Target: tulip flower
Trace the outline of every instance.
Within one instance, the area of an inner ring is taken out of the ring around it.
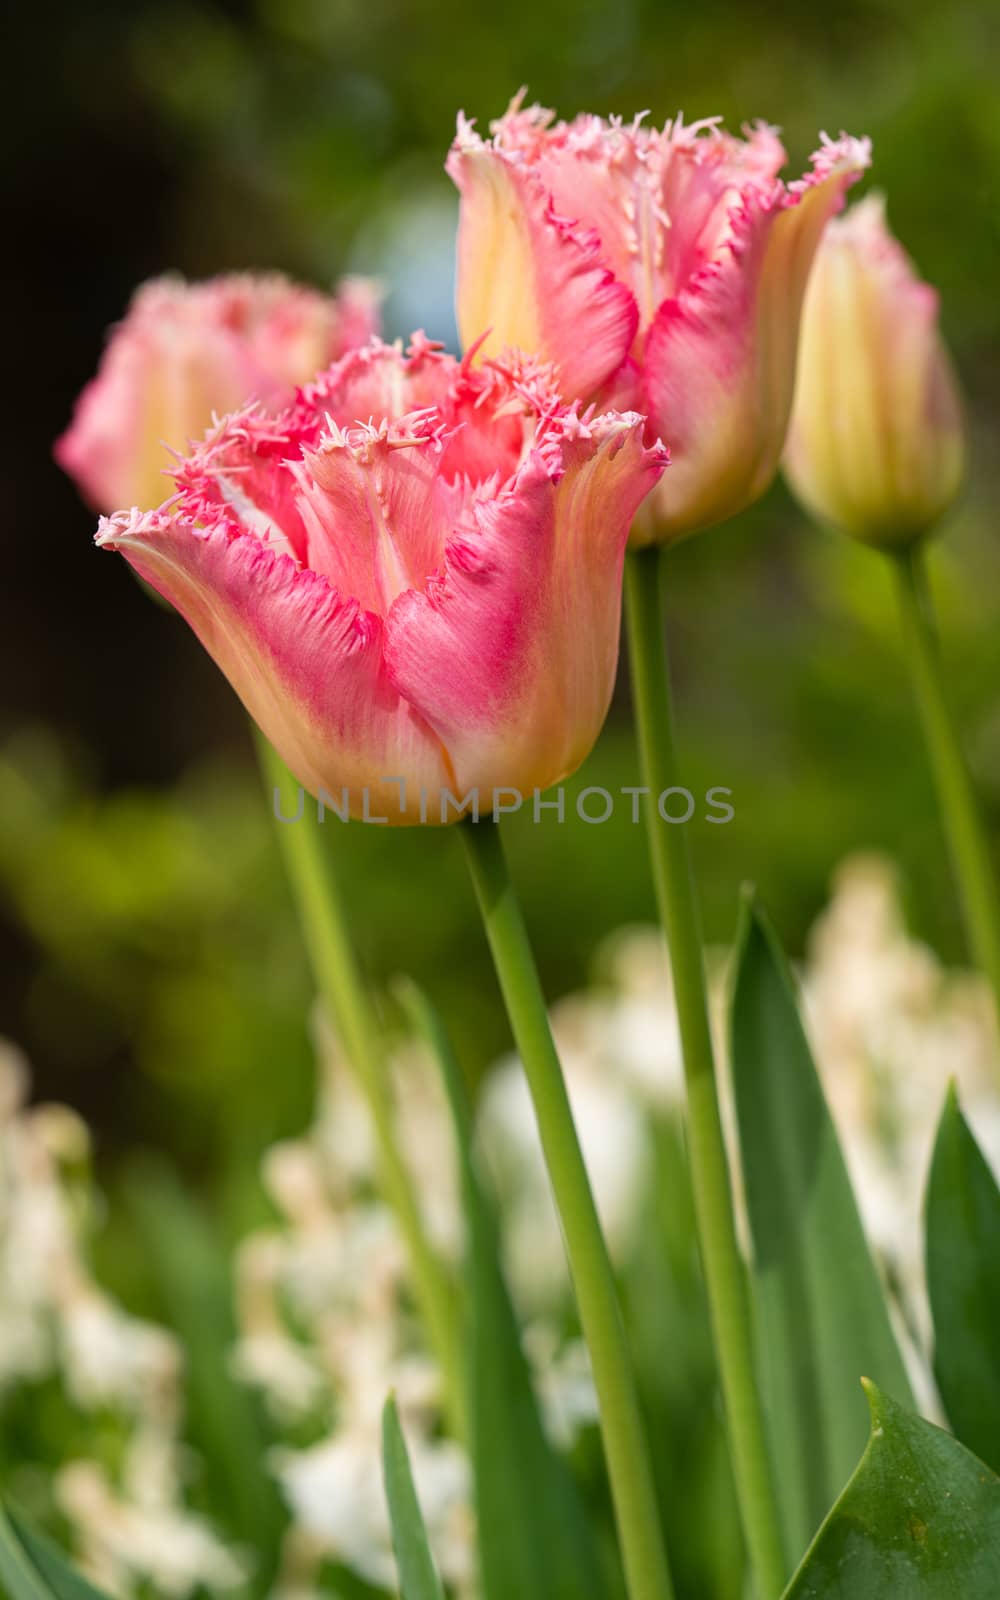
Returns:
[[[192,440],[201,437],[215,415],[223,415],[256,400],[272,411],[290,404],[298,387],[378,330],[378,293],[374,283],[348,278],[332,296],[295,284],[278,274],[225,276],[192,285],[175,276],[145,283],[134,296],[125,318],[112,332],[97,374],[78,399],[71,425],[56,444],[55,457],[96,511],[109,512],[121,505],[157,505],[168,492],[169,450],[184,452]]]
[[[669,444],[673,463],[634,530],[633,543],[670,542],[736,513],[764,492],[779,465],[792,398],[799,314],[811,263],[826,221],[870,159],[867,140],[823,140],[806,177],[786,185],[777,176],[787,157],[774,129],[759,125],[737,139],[710,121],[685,127],[680,117],[661,130],[590,116],[556,124],[542,107],[523,108],[518,98],[485,141],[463,117],[447,166],[461,193],[457,297],[459,328],[466,343],[488,327],[483,354],[513,342],[553,363],[566,397],[627,404],[648,415],[651,435]]]
[[[965,457],[961,405],[951,363],[938,329],[938,294],[918,278],[908,257],[887,227],[883,197],[871,194],[830,225],[817,256],[804,307],[797,385],[784,468],[793,489],[812,513],[871,545],[902,546],[926,533],[951,502],[961,482]]]
[[[542,789],[570,774],[587,755],[604,721],[616,672],[622,564],[630,519],[666,465],[664,450],[644,445],[644,421],[638,414],[597,413],[562,403],[548,372],[520,356],[461,364],[419,335],[406,353],[375,341],[336,364],[279,417],[251,408],[223,421],[175,472],[177,495],[155,511],[120,513],[101,522],[98,544],[122,551],[137,572],[182,613],[225,673],[251,714],[309,793],[345,799],[349,814],[401,823],[455,821],[473,789]],[[443,816],[442,793],[457,801]]]

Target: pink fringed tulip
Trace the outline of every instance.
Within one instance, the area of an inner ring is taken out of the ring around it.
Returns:
[[[367,280],[346,279],[335,295],[325,295],[274,274],[225,276],[191,285],[174,276],[151,281],[137,290],[124,320],[113,329],[98,373],[79,398],[71,425],[56,444],[55,457],[96,511],[108,512],[121,505],[160,503],[168,491],[169,448],[181,452],[204,433],[215,415],[224,415],[256,399],[272,411],[291,403],[296,389],[378,330],[378,294]]]
[[[758,125],[743,140],[726,134],[712,121],[688,127],[679,119],[658,130],[589,116],[553,124],[551,112],[516,101],[484,141],[463,117],[447,166],[462,195],[458,255],[458,319],[466,343],[488,327],[484,353],[514,342],[554,364],[565,395],[585,400],[611,397],[648,415],[651,434],[671,446],[672,466],[633,530],[634,543],[674,540],[736,513],[764,492],[777,470],[791,406],[801,300],[823,225],[870,159],[868,141],[824,139],[807,177],[787,185],[776,177],[787,156],[774,130]]]
[[[645,447],[641,416],[586,412],[561,402],[548,373],[519,356],[461,366],[419,335],[407,355],[377,342],[341,360],[278,418],[253,409],[225,420],[175,473],[179,493],[157,511],[124,513],[102,520],[97,543],[123,552],[135,569],[182,613],[226,674],[249,711],[306,789],[351,814],[401,823],[449,821],[473,808],[469,793],[477,788],[487,809],[492,791],[510,786],[525,795],[569,776],[589,752],[607,713],[617,662],[621,574],[629,522],[665,465],[665,451]]]
[[[872,194],[829,227],[818,255],[805,302],[796,394],[784,468],[793,489],[813,514],[870,543],[889,546],[909,543],[926,532],[951,502],[961,483],[964,461],[963,421],[955,377],[938,328],[938,296],[932,288],[918,278],[907,255],[888,229],[882,196]]]

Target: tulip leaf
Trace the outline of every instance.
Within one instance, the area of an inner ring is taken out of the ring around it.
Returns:
[[[605,1600],[602,1565],[574,1478],[546,1437],[501,1262],[499,1231],[495,1211],[478,1169],[474,1149],[472,1120],[462,1073],[437,1014],[424,994],[408,983],[399,993],[409,1016],[434,1053],[443,1076],[456,1131],[468,1238],[467,1267],[469,1327],[469,1443],[475,1479],[482,1587],[485,1600]]]
[[[995,1600],[1000,1593],[1000,1479],[950,1434],[901,1408],[872,1385],[866,1385],[871,1413],[871,1438],[858,1467],[821,1528],[785,1594],[784,1600],[937,1600]]]
[[[444,1600],[444,1592],[433,1559],[414,1483],[407,1449],[394,1399],[390,1395],[384,1406],[382,1428],[384,1482],[389,1506],[393,1543],[398,1567],[402,1600]]]
[[[72,1568],[68,1559],[54,1543],[36,1532],[10,1508],[0,1508],[0,1588],[8,1600],[106,1600],[106,1596]]]
[[[960,1440],[994,1467],[1000,1467],[1000,1191],[961,1112],[953,1089],[948,1095],[937,1134],[927,1195],[927,1280],[935,1331],[935,1373],[949,1419]]]
[[[891,1326],[884,1289],[865,1238],[840,1146],[798,1013],[793,982],[782,953],[761,911],[748,899],[742,918],[732,1016],[732,1068],[746,1202],[752,1245],[752,1287],[761,1373],[773,1455],[781,1490],[783,1527],[789,1566],[793,1568],[858,1459],[867,1435],[867,1418],[859,1380],[866,1374],[910,1404],[910,1387]]]

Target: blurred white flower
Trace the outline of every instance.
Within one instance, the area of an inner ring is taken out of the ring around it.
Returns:
[[[569,1450],[582,1430],[599,1424],[599,1408],[588,1349],[581,1339],[563,1340],[551,1322],[537,1321],[526,1326],[523,1336],[524,1349],[533,1370],[535,1386],[549,1438],[558,1448]]]
[[[79,1534],[81,1564],[92,1579],[115,1595],[130,1594],[149,1584],[170,1600],[183,1600],[201,1589],[210,1592],[234,1588],[246,1578],[243,1566],[218,1539],[204,1520],[170,1503],[143,1503],[115,1488],[97,1462],[77,1461],[68,1464],[57,1474],[56,1491],[60,1506]]]
[[[6,1337],[0,1347],[0,1384],[43,1375],[53,1368],[58,1327],[57,1311],[77,1289],[84,1275],[76,1242],[77,1221],[69,1195],[62,1181],[61,1157],[85,1158],[88,1150],[87,1132],[78,1118],[66,1108],[25,1106],[31,1079],[24,1058],[6,1043],[0,1043],[0,1305]]]
[[[441,1385],[438,1371],[421,1346],[411,1304],[407,1256],[393,1216],[377,1197],[376,1159],[367,1109],[331,1030],[318,1017],[316,1031],[321,1080],[316,1119],[301,1138],[272,1146],[263,1160],[263,1180],[280,1220],[246,1239],[236,1256],[238,1337],[233,1370],[262,1389],[278,1427],[308,1420],[325,1428],[321,1439],[306,1449],[287,1444],[273,1450],[270,1463],[293,1514],[276,1591],[282,1600],[302,1600],[315,1594],[322,1560],[336,1560],[370,1582],[393,1587],[396,1577],[381,1469],[381,1416],[387,1394],[393,1390],[408,1436],[414,1472],[435,1554],[447,1583],[467,1593],[475,1565],[468,1465],[460,1447],[441,1437]],[[407,1045],[395,1054],[391,1065],[398,1132],[430,1233],[440,1249],[457,1257],[463,1237],[451,1121],[436,1069],[421,1049]]]
[[[552,1012],[552,1024],[581,1144],[610,1251],[619,1260],[633,1238],[652,1152],[642,1107],[626,1075],[605,1057],[594,1026],[598,1019],[584,995],[559,1002]],[[494,1173],[504,1214],[507,1261],[517,1296],[532,1307],[551,1305],[568,1281],[561,1233],[524,1072],[517,1057],[509,1057],[491,1071],[481,1095],[477,1137]]]
[[[252,1235],[239,1245],[234,1264],[240,1337],[233,1355],[234,1376],[265,1391],[279,1422],[293,1422],[319,1409],[329,1389],[325,1373],[303,1343],[292,1336],[285,1323],[282,1301],[282,1283],[287,1251],[285,1235],[277,1229]]]
[[[6,1127],[21,1110],[26,1102],[30,1086],[30,1071],[26,1057],[7,1039],[0,1039],[0,1127]]]
[[[598,974],[606,974],[610,988],[591,995],[605,1041],[604,1051],[617,1062],[642,1099],[651,1107],[673,1112],[683,1105],[684,1085],[682,1052],[667,945],[659,929],[628,925],[606,938],[597,957]]]
[[[379,1429],[374,1427],[350,1428],[307,1450],[274,1452],[278,1475],[298,1525],[314,1538],[328,1556],[348,1566],[372,1584],[395,1590],[397,1581],[382,1473]],[[449,1440],[427,1440],[419,1430],[405,1429],[414,1479],[435,1558],[445,1582],[466,1592],[474,1575],[474,1543],[472,1535],[468,1463],[461,1449]]]
[[[224,1590],[242,1581],[242,1569],[204,1520],[191,1514],[184,1504],[181,1442],[183,1359],[177,1340],[167,1330],[132,1316],[97,1285],[83,1244],[96,1203],[88,1171],[90,1143],[85,1125],[71,1109],[58,1105],[26,1106],[30,1076],[22,1058],[0,1040],[0,1386],[55,1378],[68,1405],[85,1415],[114,1411],[123,1432],[123,1460],[114,1482],[99,1463],[82,1460],[56,1465],[52,1485],[56,1500],[72,1527],[76,1552],[93,1578],[112,1594],[126,1600],[151,1590],[181,1600],[199,1590]]]
[[[595,1198],[613,1258],[623,1261],[633,1243],[651,1170],[650,1116],[676,1115],[683,1103],[683,1069],[673,989],[665,942],[657,929],[630,926],[612,934],[599,951],[596,965],[601,983],[557,1002],[551,1009],[551,1021]],[[568,1281],[562,1240],[525,1077],[519,1060],[511,1055],[489,1073],[480,1098],[478,1138],[496,1180],[504,1213],[507,1260],[516,1292],[526,1305],[540,1309],[564,1292]]]
[[[868,1234],[900,1292],[909,1327],[925,1357],[932,1339],[923,1270],[923,1202],[936,1130],[949,1080],[955,1079],[963,1109],[988,1159],[1000,1171],[1000,1105],[995,1088],[1000,1053],[989,986],[975,974],[945,970],[932,952],[906,932],[894,868],[883,858],[859,855],[844,862],[835,876],[833,900],[813,928],[802,982],[807,1025]]]
[[[160,1327],[123,1314],[119,1307],[89,1284],[81,1284],[77,1292],[67,1294],[62,1306],[59,1340],[62,1371],[71,1400],[83,1410],[95,1410],[104,1405],[119,1405],[131,1415],[175,1417],[179,1414],[182,1354],[174,1337]]]
[[[397,1139],[414,1178],[429,1235],[439,1248],[454,1259],[461,1253],[464,1236],[452,1127],[439,1071],[422,1046],[404,1039],[398,1043],[390,1062]],[[314,1033],[320,1068],[319,1110],[310,1141],[322,1156],[327,1179],[342,1198],[375,1184],[377,1165],[369,1112],[339,1043],[320,1008],[314,1014]]]

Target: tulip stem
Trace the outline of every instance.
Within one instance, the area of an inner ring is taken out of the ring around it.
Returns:
[[[584,1336],[589,1350],[601,1417],[601,1427],[630,1600],[671,1600],[673,1593],[647,1447],[613,1272],[584,1161],[559,1058],[552,1037],[544,997],[519,904],[512,888],[497,824],[487,820],[459,825],[474,886],[508,1016],[530,1089],[549,1176],[559,1212]]]
[[[680,786],[675,746],[671,687],[665,647],[661,582],[664,562],[658,546],[627,554],[625,589],[634,708],[645,801],[654,888],[671,960],[686,1081],[688,1141],[696,1220],[725,1409],[733,1469],[742,1521],[761,1600],[775,1600],[784,1587],[786,1576],[776,1488],[754,1358],[750,1301],[745,1267],[738,1244],[710,1030],[699,911],[685,826],[664,821],[656,803],[663,791]]]
[[[944,688],[940,654],[932,617],[924,552],[919,544],[889,555],[895,572],[905,651],[962,906],[970,946],[975,960],[991,985],[1000,1021],[1000,911],[989,845],[983,821]]]
[[[431,1347],[441,1369],[448,1419],[457,1437],[464,1437],[465,1387],[457,1291],[426,1232],[412,1176],[399,1149],[388,1066],[377,1018],[357,963],[349,931],[349,920],[341,891],[321,843],[318,823],[305,816],[277,826],[277,835],[315,982],[340,1036],[371,1115],[382,1193],[394,1212],[408,1252],[415,1298]],[[269,799],[273,791],[296,785],[280,758],[261,734],[257,733],[258,751]]]

